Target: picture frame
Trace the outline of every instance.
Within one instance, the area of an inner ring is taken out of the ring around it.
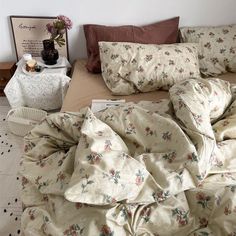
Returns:
[[[43,49],[43,40],[51,38],[46,29],[46,24],[53,22],[57,17],[37,16],[27,16],[11,15],[10,18],[11,25],[15,49],[17,60],[20,60],[24,54],[28,53],[32,55],[32,57],[41,57],[41,52]],[[65,41],[65,46],[59,47],[55,42],[55,47],[58,51],[60,56],[65,56],[69,60],[68,42],[67,29],[63,37]]]

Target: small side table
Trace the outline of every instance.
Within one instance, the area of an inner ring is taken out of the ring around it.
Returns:
[[[5,96],[4,91],[3,91],[5,87],[13,75],[16,69],[16,65],[15,62],[0,62],[0,96]]]
[[[65,57],[60,57],[60,65],[55,65],[55,67],[45,68],[39,73],[28,73],[24,70],[25,64],[22,58],[17,64],[17,68],[14,75],[6,86],[4,91],[9,102],[12,108],[23,106],[46,110],[47,111],[60,109],[69,84],[71,78],[67,76],[67,72],[71,65]],[[40,58],[35,58],[36,60],[40,62]]]

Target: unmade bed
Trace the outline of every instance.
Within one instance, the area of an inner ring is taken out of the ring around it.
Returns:
[[[235,174],[236,166],[235,155],[236,151],[235,128],[236,102],[231,103],[233,96],[228,83],[217,80],[209,81],[205,80],[195,81],[190,81],[174,86],[170,91],[170,100],[163,100],[159,102],[151,102],[129,103],[116,108],[110,108],[94,115],[89,108],[82,109],[79,113],[60,113],[49,116],[25,138],[25,156],[22,164],[23,186],[22,198],[25,207],[22,217],[22,228],[25,235],[211,235],[231,235],[235,230],[236,201],[235,182],[236,178]]]
[[[101,67],[97,64],[96,70],[102,69],[102,76],[89,73],[85,67],[85,60],[78,60],[75,64],[72,79],[61,112],[48,116],[25,137],[25,150],[21,166],[22,184],[22,199],[24,209],[21,221],[23,235],[85,235],[116,236],[130,235],[179,236],[187,235],[192,236],[232,236],[236,234],[236,86],[235,73],[224,73],[228,71],[236,71],[232,50],[229,48],[229,60],[221,60],[222,50],[218,53],[201,55],[197,44],[190,42],[180,44],[152,45],[129,42],[99,41]],[[228,46],[227,41],[218,39],[218,34],[228,34],[235,39],[233,26],[217,28],[212,35],[212,29],[187,29],[186,32],[192,40],[194,34],[213,38],[217,35],[217,44]],[[93,113],[90,108],[92,99],[121,99],[126,99],[125,103]],[[199,67],[205,76],[218,73],[225,75],[209,78],[201,78]],[[211,50],[214,46],[204,43],[204,49]],[[215,57],[208,60],[209,55]]]

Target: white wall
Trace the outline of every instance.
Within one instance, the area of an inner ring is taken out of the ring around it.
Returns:
[[[86,56],[85,42],[82,25],[88,23],[114,25],[131,24],[142,25],[155,22],[176,16],[180,16],[180,26],[207,25],[218,25],[236,23],[236,0],[66,0],[38,0],[34,1],[30,0],[0,0],[0,61],[16,60],[11,31],[9,15],[16,15],[45,16],[55,16],[63,14],[71,18],[74,24],[73,29],[68,32],[69,42],[69,49],[71,61],[77,58]]]

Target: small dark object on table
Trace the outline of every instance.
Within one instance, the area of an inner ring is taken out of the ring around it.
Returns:
[[[59,57],[59,54],[57,49],[55,49],[54,41],[49,39],[45,40],[43,40],[43,50],[41,52],[42,59],[43,59],[45,64],[48,65],[54,65],[56,64]]]
[[[38,65],[35,66],[35,71],[38,72],[40,72],[42,70],[42,66]]]

